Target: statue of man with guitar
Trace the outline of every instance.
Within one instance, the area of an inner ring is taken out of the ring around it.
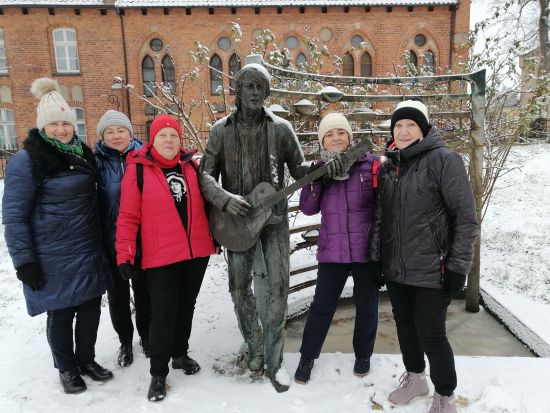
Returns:
[[[291,176],[298,181],[308,173],[310,166],[305,160],[298,140],[289,122],[275,115],[263,105],[270,92],[270,75],[263,66],[256,64],[247,64],[236,74],[236,112],[216,122],[212,129],[200,167],[199,181],[204,198],[211,204],[210,227],[215,238],[227,249],[229,286],[240,329],[249,350],[248,368],[255,374],[263,374],[264,362],[267,367],[267,375],[278,392],[288,391],[290,376],[282,364],[285,325],[289,284],[289,232],[287,194],[284,187],[284,168],[286,164]],[[260,241],[267,271],[267,315],[265,325],[261,326],[251,285],[256,246]],[[338,160],[326,165],[327,176],[337,176],[343,172],[345,162]]]

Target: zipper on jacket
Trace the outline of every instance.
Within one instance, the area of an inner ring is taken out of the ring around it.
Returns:
[[[397,251],[398,259],[401,269],[401,274],[404,279],[405,276],[405,268],[402,260],[401,249],[401,244],[402,244],[400,227],[402,221],[400,215],[401,210],[398,206],[400,198],[400,173],[399,175],[400,169],[400,152],[398,152],[397,156],[396,175],[394,181],[397,187],[397,191],[395,203],[394,210],[398,212],[396,216],[397,218],[397,233],[398,247]]]
[[[429,214],[428,219],[428,220],[430,227],[431,232],[437,247],[439,250],[440,272],[443,277],[445,274],[445,261],[447,254],[447,250],[443,249],[440,243],[437,238],[436,234],[435,221],[433,216]]]

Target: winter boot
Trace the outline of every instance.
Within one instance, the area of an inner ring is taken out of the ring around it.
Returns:
[[[290,376],[284,364],[281,364],[278,371],[274,375],[270,374],[269,375],[270,380],[273,386],[278,393],[280,393],[288,391],[290,383]]]
[[[432,404],[428,413],[457,413],[456,404],[454,393],[449,396],[443,396],[434,391],[434,395],[433,399]]]
[[[159,401],[163,400],[166,396],[166,376],[152,376],[149,388],[147,397],[150,402]]]
[[[71,369],[69,370],[59,371],[60,381],[63,387],[64,392],[68,394],[77,394],[84,391],[88,388],[79,373],[77,369]]]
[[[142,348],[144,354],[146,358],[150,358],[150,352],[149,343],[148,339],[144,338],[141,338],[140,340],[140,344]]]
[[[301,384],[307,384],[310,379],[311,371],[314,365],[314,359],[306,358],[308,357],[301,356],[298,366],[295,373],[294,378],[295,382]]]
[[[260,347],[261,348],[257,351],[250,351],[249,355],[248,366],[249,370],[254,373],[263,374],[264,362],[264,358],[263,349]]]
[[[197,361],[191,358],[186,354],[184,356],[178,357],[172,359],[172,369],[182,369],[185,375],[193,375],[197,373],[201,368]]]
[[[415,373],[406,371],[401,376],[399,380],[400,386],[388,395],[388,400],[395,405],[405,405],[409,403],[417,397],[423,397],[428,396],[429,390],[425,372],[419,373]]]
[[[129,342],[125,342],[121,344],[118,356],[118,360],[117,361],[119,366],[124,367],[131,365],[133,362],[133,356],[132,343],[131,341]]]
[[[85,365],[79,367],[81,374],[89,376],[92,380],[96,381],[100,381],[102,382],[110,380],[114,377],[113,373],[107,369],[104,368],[96,362],[92,360],[92,362]]]
[[[357,360],[356,358],[354,365],[353,374],[359,377],[362,377],[367,376],[370,370],[370,358],[358,358]]]

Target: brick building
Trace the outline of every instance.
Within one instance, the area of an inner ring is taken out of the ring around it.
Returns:
[[[49,76],[57,79],[68,102],[75,109],[79,123],[78,132],[92,146],[96,139],[95,127],[100,116],[106,109],[115,108],[128,113],[137,131],[142,131],[155,114],[145,103],[114,83],[114,75],[128,81],[138,93],[154,94],[153,82],[172,82],[178,74],[192,69],[195,64],[189,60],[189,52],[197,40],[209,49],[210,64],[228,74],[240,68],[240,60],[249,53],[254,36],[267,27],[275,33],[277,46],[289,49],[290,58],[299,63],[307,58],[305,26],[309,35],[317,37],[331,52],[343,58],[342,74],[361,76],[383,76],[395,72],[395,66],[403,63],[403,52],[409,50],[416,64],[430,66],[437,72],[456,66],[462,47],[468,40],[470,0],[330,0],[227,0],[0,0],[0,147],[9,149],[24,139],[29,128],[35,125],[37,102],[29,92],[31,81],[38,77]],[[214,93],[220,81],[206,69],[200,75],[203,82],[196,82],[185,92],[198,98],[203,92],[213,103],[220,100]],[[235,46],[231,36],[231,26],[237,20],[242,30],[242,40]],[[327,65],[322,70],[328,72],[334,69]]]

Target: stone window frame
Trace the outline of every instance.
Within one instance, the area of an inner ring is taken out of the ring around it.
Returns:
[[[425,69],[429,66],[433,69],[426,73],[427,75],[432,74],[436,75],[438,60],[438,47],[434,37],[424,29],[419,29],[410,36],[410,38],[406,44],[405,50],[409,51],[409,53],[415,53],[416,61],[415,68],[424,67]],[[417,46],[415,39],[421,34],[426,40],[423,46]],[[433,58],[433,62],[432,64],[425,54],[431,54]],[[414,59],[411,57],[411,63],[414,63]]]

